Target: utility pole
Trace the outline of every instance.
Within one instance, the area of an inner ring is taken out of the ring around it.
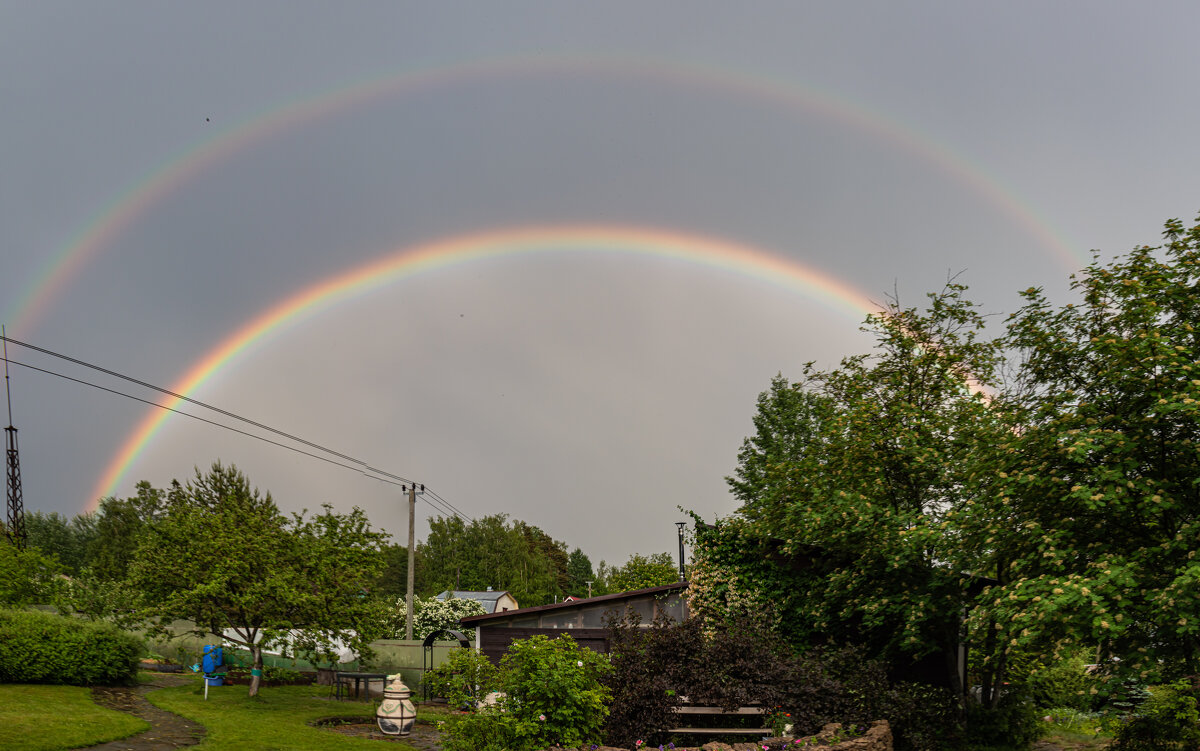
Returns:
[[[5,366],[5,377],[9,424],[5,429],[7,448],[7,523],[5,527],[5,533],[9,540],[19,550],[25,550],[27,537],[25,525],[17,439],[17,430],[12,423],[11,393],[9,380],[7,350],[7,340],[5,328],[0,325],[0,339],[3,339],[3,351]]]
[[[414,596],[415,568],[415,511],[416,497],[418,493],[417,487],[414,483],[408,487],[408,558],[406,596],[406,634],[405,639],[409,641],[413,640]],[[420,493],[424,493],[424,485],[420,484]]]

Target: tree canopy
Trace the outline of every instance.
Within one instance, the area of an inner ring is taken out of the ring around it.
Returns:
[[[522,607],[549,603],[566,595],[568,555],[564,544],[553,540],[539,528],[518,520],[510,523],[505,513],[478,518],[468,523],[457,517],[429,518],[430,533],[417,549],[424,567],[422,579],[425,594],[435,594],[444,590],[484,590],[488,587],[509,591]]]
[[[207,474],[197,470],[195,478],[173,495],[164,515],[141,538],[130,566],[131,583],[146,596],[148,612],[161,622],[187,618],[207,632],[243,645],[252,653],[254,674],[250,688],[251,696],[257,692],[262,666],[262,645],[289,633],[299,638],[298,648],[328,653],[337,639],[360,652],[383,628],[384,614],[366,590],[382,568],[380,549],[387,536],[371,528],[363,512],[357,508],[347,514],[335,514],[329,506],[313,517],[283,515],[269,496],[252,489],[247,478],[234,467],[216,463]]]
[[[759,398],[754,435],[745,441],[729,486],[742,504],[737,515],[710,528],[698,523],[696,560],[691,592],[693,611],[708,619],[752,612],[795,640],[858,642],[893,660],[946,650],[957,642],[961,613],[967,613],[971,648],[984,667],[985,701],[1022,655],[1051,659],[1063,649],[1098,644],[1110,675],[1164,680],[1200,671],[1200,566],[1195,552],[1200,545],[1200,333],[1200,227],[1171,221],[1161,247],[1142,246],[1108,263],[1094,260],[1072,283],[1078,300],[1057,306],[1035,287],[999,335],[989,336],[982,317],[954,280],[919,310],[892,305],[867,321],[877,345],[825,372],[809,365],[796,383],[777,376]]]

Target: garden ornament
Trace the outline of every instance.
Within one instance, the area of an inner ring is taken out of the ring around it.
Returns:
[[[412,692],[402,680],[400,673],[387,676],[388,682],[384,689],[384,697],[376,713],[378,726],[381,732],[387,735],[408,735],[415,723],[416,715],[416,709],[410,699]]]

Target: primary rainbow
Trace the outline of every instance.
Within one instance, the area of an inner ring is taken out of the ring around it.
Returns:
[[[456,83],[521,76],[607,75],[715,90],[813,114],[850,127],[929,164],[982,199],[1025,230],[1073,272],[1090,261],[1013,191],[1004,187],[998,179],[945,144],[905,126],[879,112],[817,88],[756,73],[733,72],[702,65],[661,60],[617,59],[581,56],[542,55],[431,65],[421,70],[389,74],[290,101],[253,114],[178,153],[105,206],[51,258],[5,315],[18,335],[27,330],[89,260],[165,198],[205,170],[282,131],[374,101]]]
[[[657,228],[597,225],[519,227],[450,237],[399,249],[330,279],[323,280],[297,292],[259,314],[201,358],[171,390],[184,396],[192,393],[233,360],[267,338],[332,305],[435,270],[493,259],[536,254],[594,253],[675,260],[762,281],[814,299],[858,322],[879,309],[866,295],[844,283],[801,264],[743,244]],[[94,510],[100,499],[113,494],[141,452],[172,413],[156,408],[143,420],[106,468],[92,495],[88,510]],[[165,406],[176,408],[182,400],[172,398]]]

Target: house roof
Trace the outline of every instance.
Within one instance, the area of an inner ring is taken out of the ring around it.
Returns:
[[[445,600],[449,598],[474,600],[480,603],[488,613],[494,613],[500,598],[507,595],[514,600],[508,591],[478,591],[446,590],[435,596],[440,600]]]
[[[579,608],[599,603],[612,602],[648,595],[667,594],[674,591],[687,589],[688,583],[684,581],[678,581],[671,584],[617,593],[550,604],[517,609],[498,613],[494,612],[486,614],[470,616],[460,619],[461,624],[468,626],[499,618],[509,618],[560,609]]]

